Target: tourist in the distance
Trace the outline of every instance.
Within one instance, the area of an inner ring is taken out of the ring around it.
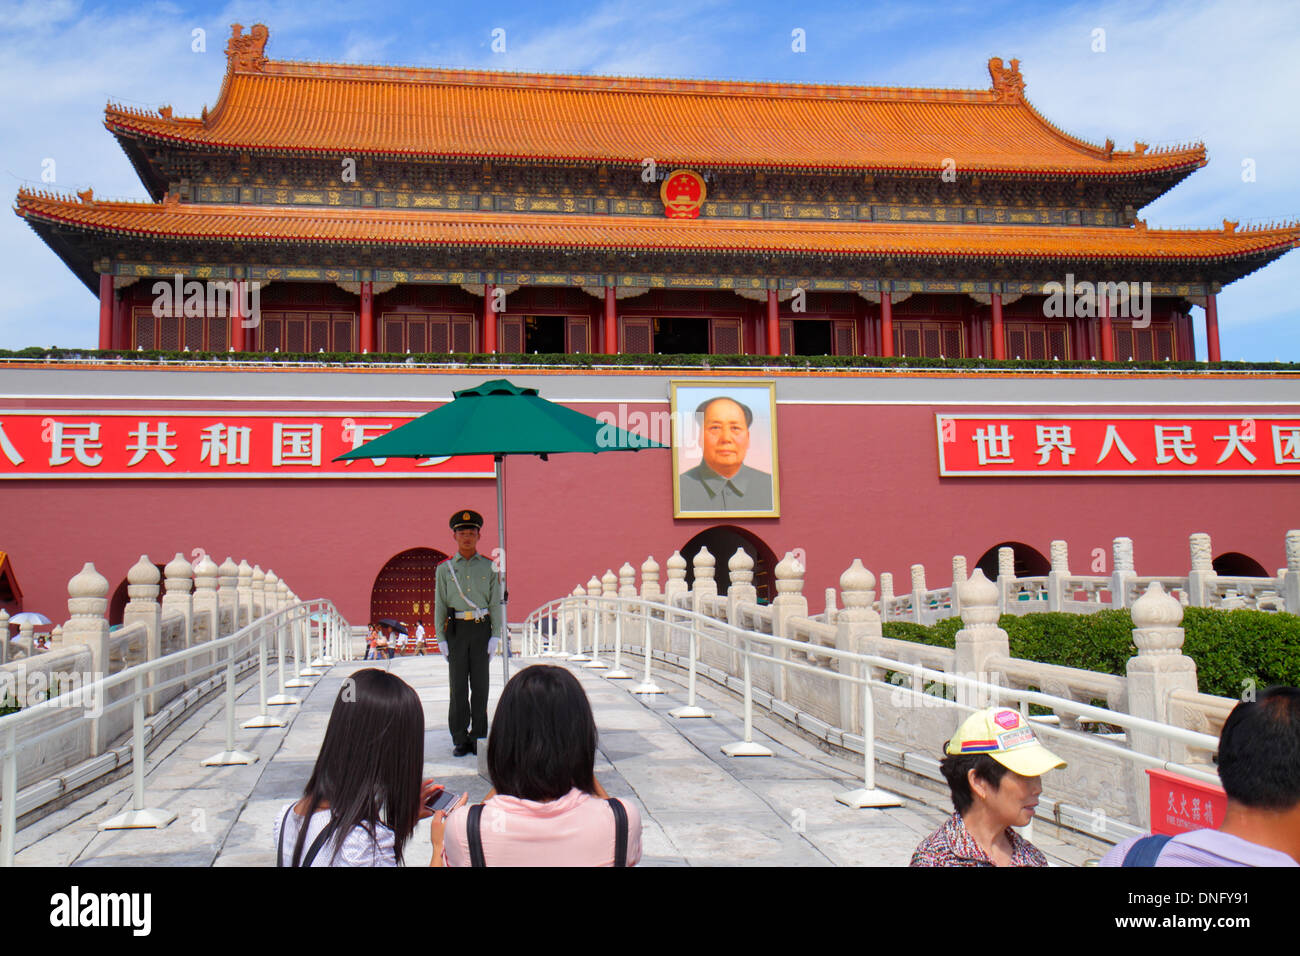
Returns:
[[[641,859],[641,820],[634,804],[610,798],[593,775],[597,730],[588,700],[578,680],[566,668],[535,664],[516,673],[502,692],[488,738],[488,768],[493,789],[481,805],[455,808],[446,819],[436,813],[431,827],[434,866],[633,866]],[[478,833],[479,854],[471,849],[473,831]]]
[[[345,867],[350,866],[390,867],[402,863],[403,850],[419,819],[429,814],[422,804],[435,788],[433,781],[421,781],[424,751],[424,715],[419,696],[413,688],[388,671],[370,668],[357,671],[345,680],[336,698],[318,757],[301,799],[279,810],[272,837],[277,850],[277,866]]]
[[[910,865],[916,867],[981,866],[1047,866],[1045,856],[1011,828],[1028,825],[1033,816],[1042,788],[1040,776],[1050,770],[1067,765],[1039,742],[1023,716],[1014,709],[996,707],[978,711],[966,719],[945,746],[940,768],[950,787],[955,814],[917,847]]]

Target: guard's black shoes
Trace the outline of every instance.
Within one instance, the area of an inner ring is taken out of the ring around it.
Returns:
[[[475,751],[471,741],[470,743],[461,743],[456,745],[453,750],[453,756],[457,757],[461,757]]]
[[[477,755],[477,740],[472,738],[467,742],[468,751]]]

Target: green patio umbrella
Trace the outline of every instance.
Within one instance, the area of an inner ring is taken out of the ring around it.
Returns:
[[[502,555],[507,554],[504,500],[505,462],[506,455],[531,454],[546,460],[549,454],[576,452],[636,451],[645,448],[668,448],[662,444],[541,398],[537,389],[519,387],[503,378],[453,392],[454,400],[335,459],[412,458],[492,454],[495,462],[498,523]],[[503,619],[508,621],[505,560],[501,564]],[[507,675],[510,650],[508,628],[502,672]]]

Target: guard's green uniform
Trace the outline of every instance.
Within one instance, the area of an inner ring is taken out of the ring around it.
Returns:
[[[448,714],[448,729],[457,748],[488,735],[487,708],[489,676],[488,644],[492,637],[500,638],[502,631],[502,613],[500,578],[489,559],[479,553],[467,560],[458,553],[438,566],[436,573],[434,620],[437,639],[447,647],[451,696]],[[461,511],[452,516],[452,528],[471,526],[481,529],[482,519],[475,511]],[[456,581],[451,577],[454,566]]]

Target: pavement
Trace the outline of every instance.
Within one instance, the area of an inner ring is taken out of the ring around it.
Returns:
[[[600,735],[595,774],[609,793],[636,804],[643,820],[643,866],[906,866],[916,845],[949,817],[948,801],[912,781],[878,771],[876,786],[902,795],[902,807],[858,810],[837,803],[834,796],[861,786],[861,764],[826,752],[776,719],[756,716],[753,739],[774,751],[771,757],[726,757],[720,748],[744,736],[739,701],[701,680],[699,703],[715,712],[714,718],[674,719],[667,712],[685,703],[684,690],[656,671],[663,695],[632,695],[627,688],[636,681],[614,681],[574,664],[562,664],[578,675],[592,703]],[[146,806],[172,810],[177,819],[164,829],[98,831],[97,824],[131,806],[131,777],[118,780],[28,825],[17,833],[18,865],[73,866],[274,866],[273,825],[286,803],[299,797],[312,769],[335,696],[345,676],[376,661],[335,665],[311,687],[297,690],[301,703],[271,709],[286,727],[237,731],[236,746],[261,758],[247,766],[203,767],[200,761],[224,750],[225,719],[221,696],[205,703],[147,757]],[[480,800],[491,787],[474,757],[454,758],[444,723],[449,698],[446,659],[435,655],[379,662],[415,687],[426,709],[425,775]],[[1039,832],[1030,837],[1055,865],[1075,866],[1096,855]],[[406,865],[427,865],[432,854],[428,826],[420,826],[406,849]],[[235,714],[240,723],[256,714],[256,683],[242,684]],[[500,661],[492,661],[489,714],[502,689]]]

